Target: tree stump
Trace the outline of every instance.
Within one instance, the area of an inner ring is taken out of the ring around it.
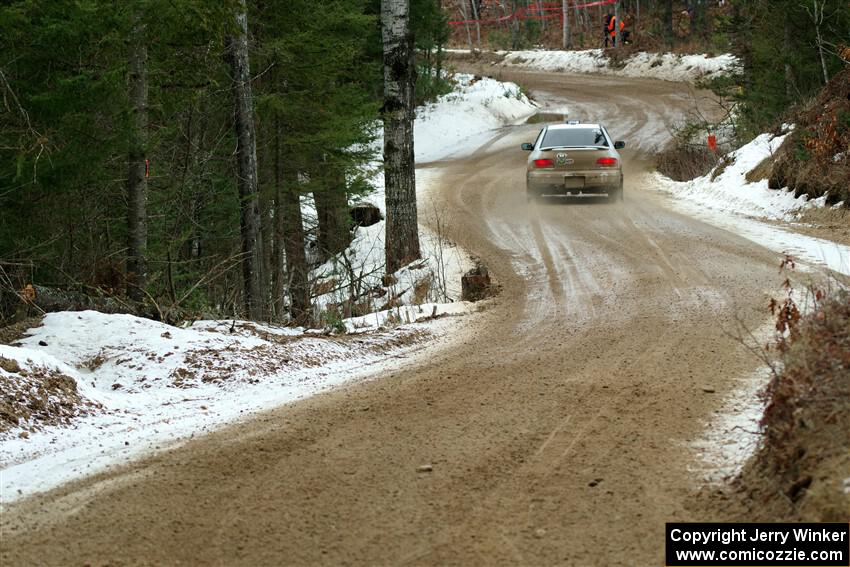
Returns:
[[[474,302],[489,297],[492,293],[492,289],[491,282],[487,268],[481,265],[480,264],[462,276],[462,300]]]

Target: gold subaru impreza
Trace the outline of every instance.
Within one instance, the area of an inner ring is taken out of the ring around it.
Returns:
[[[546,125],[540,132],[535,142],[522,144],[522,149],[531,152],[527,161],[526,188],[528,200],[546,196],[596,196],[607,195],[610,201],[623,200],[623,177],[620,154],[616,151],[625,147],[625,141],[612,141],[606,129],[600,124],[584,124],[574,120],[566,123]]]

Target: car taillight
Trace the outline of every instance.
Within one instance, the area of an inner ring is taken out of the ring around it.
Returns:
[[[536,168],[549,168],[554,167],[554,159],[537,159],[533,161]]]
[[[608,167],[612,167],[617,166],[618,161],[617,158],[609,157],[604,157],[598,159],[596,163],[601,166]]]

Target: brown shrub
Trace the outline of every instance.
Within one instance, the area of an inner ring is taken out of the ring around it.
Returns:
[[[687,181],[708,174],[714,166],[718,165],[718,157],[712,152],[706,148],[685,144],[675,144],[658,154],[656,160],[657,170],[664,175],[676,181]]]
[[[786,319],[788,335],[778,343],[782,365],[767,389],[767,405],[762,423],[765,434],[763,446],[742,474],[740,482],[751,503],[756,504],[760,519],[848,522],[850,518],[850,495],[844,489],[843,483],[850,470],[850,293],[843,290],[824,300],[820,290],[811,290],[817,300],[815,309],[809,314],[798,319],[794,316]]]

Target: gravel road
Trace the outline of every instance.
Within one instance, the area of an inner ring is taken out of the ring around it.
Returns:
[[[116,471],[83,480],[7,507],[0,520],[2,565],[534,565],[662,565],[665,521],[711,519],[686,505],[699,483],[690,442],[704,435],[706,425],[738,378],[754,371],[760,363],[731,337],[741,323],[754,330],[766,322],[766,296],[779,284],[776,255],[742,238],[671,211],[649,186],[647,153],[667,138],[670,125],[683,118],[699,95],[682,84],[608,77],[502,73],[549,106],[568,106],[571,117],[602,117],[613,137],[625,140],[626,202],[525,203],[522,142],[533,140],[539,125],[524,125],[502,129],[491,144],[467,158],[423,165],[437,173],[436,201],[445,213],[450,237],[482,259],[502,288],[486,309],[465,319],[453,345],[404,361],[393,372],[291,405],[201,438]]]

